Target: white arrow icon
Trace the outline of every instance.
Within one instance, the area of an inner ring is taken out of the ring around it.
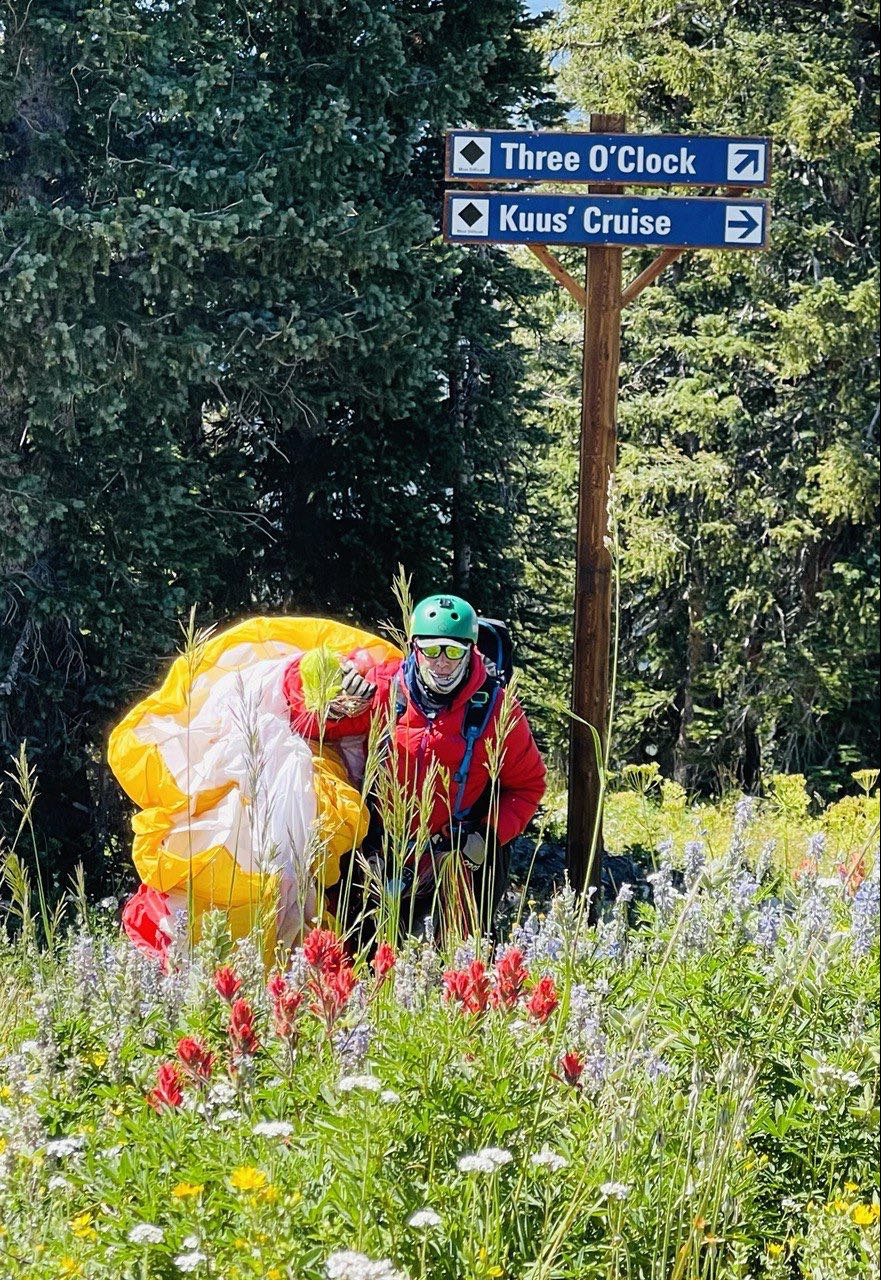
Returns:
[[[485,237],[489,230],[489,203],[486,199],[466,197],[456,197],[450,201],[450,235],[470,238]]]
[[[732,181],[764,181],[766,164],[766,146],[762,143],[738,143],[727,145],[727,178]]]
[[[491,156],[491,138],[479,135],[461,135],[454,138],[453,145],[452,172],[454,176],[471,176],[489,173]]]
[[[728,205],[725,211],[725,220],[724,239],[726,244],[743,245],[762,244],[764,239],[764,206]]]

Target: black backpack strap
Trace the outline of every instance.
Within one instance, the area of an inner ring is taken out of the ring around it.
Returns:
[[[457,787],[456,797],[452,815],[455,821],[461,822],[470,811],[462,807],[476,743],[485,733],[494,709],[502,691],[498,681],[488,675],[481,688],[472,695],[466,706],[463,719],[462,732],[465,742],[465,750],[459,768],[454,776]]]

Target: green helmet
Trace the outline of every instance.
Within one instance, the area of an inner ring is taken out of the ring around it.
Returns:
[[[425,636],[459,639],[476,643],[478,636],[478,617],[473,607],[461,597],[449,595],[433,595],[422,600],[415,606],[410,627],[410,638]]]

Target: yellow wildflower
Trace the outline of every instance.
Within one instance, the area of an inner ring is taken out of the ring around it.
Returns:
[[[92,1225],[92,1217],[91,1212],[85,1211],[72,1219],[70,1225],[71,1230],[74,1236],[84,1239],[97,1238],[97,1232]]]
[[[857,1226],[868,1226],[878,1219],[879,1215],[879,1206],[875,1204],[858,1204],[853,1210],[853,1220]]]
[[[275,1203],[279,1197],[278,1188],[273,1184],[269,1184],[260,1191],[259,1195],[261,1200],[268,1203]]]
[[[270,1267],[266,1274],[266,1280],[282,1280],[282,1273],[277,1267]]]
[[[250,1243],[247,1239],[240,1237],[234,1238],[233,1244],[236,1249],[242,1250],[246,1250],[250,1248]]]
[[[781,1243],[773,1242],[769,1242],[767,1246],[767,1251],[770,1257],[774,1258],[779,1257],[784,1253],[784,1247]]]
[[[4,1136],[0,1135],[0,1154],[4,1154],[2,1153],[5,1152],[7,1145],[7,1140]]]
[[[107,1061],[107,1054],[99,1051],[91,1054],[89,1060],[96,1068],[100,1069]]]
[[[66,1276],[82,1275],[82,1267],[74,1258],[69,1255],[65,1255],[60,1259],[59,1266],[61,1275]]]
[[[859,1189],[858,1184],[851,1182],[845,1182],[844,1187],[845,1191],[851,1194]]]
[[[8,1085],[3,1085],[5,1086],[0,1087],[0,1099],[5,1100],[9,1099],[12,1096],[11,1089]]]
[[[234,1189],[244,1191],[254,1191],[262,1189],[267,1184],[267,1175],[261,1170],[252,1166],[239,1166],[233,1172],[230,1179],[231,1184]]]
[[[181,1181],[172,1189],[171,1194],[174,1198],[184,1199],[192,1197],[198,1197],[204,1189],[204,1184],[191,1183],[186,1181]]]
[[[849,1209],[847,1202],[840,1198],[838,1198],[830,1205],[835,1212],[842,1213],[846,1213]]]

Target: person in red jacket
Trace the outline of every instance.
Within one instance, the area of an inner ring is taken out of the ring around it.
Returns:
[[[470,874],[481,928],[488,930],[508,880],[508,844],[525,830],[544,795],[546,771],[528,723],[517,699],[505,694],[477,648],[478,618],[471,604],[453,595],[435,595],[420,602],[413,611],[408,657],[369,668],[353,654],[344,664],[343,691],[332,701],[323,720],[306,709],[298,659],[286,671],[284,686],[294,730],[308,738],[322,737],[338,746],[356,783],[360,783],[367,737],[373,717],[380,714],[395,724],[391,757],[402,790],[409,797],[421,796],[428,778],[434,779],[428,815],[414,817],[413,836],[420,823],[430,842],[415,866],[405,869],[401,891],[413,899],[400,913],[421,922],[420,911],[435,900],[437,872],[447,853],[455,851]],[[382,846],[381,833],[373,823],[368,846],[374,853]],[[495,744],[501,715],[505,735],[501,751]],[[492,755],[498,760],[493,778]]]

